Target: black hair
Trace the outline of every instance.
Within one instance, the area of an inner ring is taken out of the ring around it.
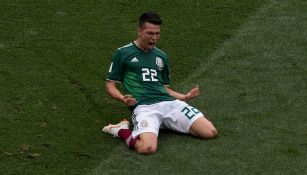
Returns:
[[[142,14],[140,18],[139,25],[140,28],[141,26],[141,29],[146,22],[151,23],[157,25],[161,25],[162,23],[162,21],[160,17],[157,13],[151,12],[146,12]]]

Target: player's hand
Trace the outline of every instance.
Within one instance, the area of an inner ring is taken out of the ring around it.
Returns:
[[[194,98],[200,95],[200,90],[197,84],[196,86],[189,91],[186,95],[185,100],[189,100]]]
[[[132,97],[132,96],[128,94],[129,95],[125,95],[123,100],[124,104],[126,104],[128,106],[132,106],[136,104],[136,99]]]

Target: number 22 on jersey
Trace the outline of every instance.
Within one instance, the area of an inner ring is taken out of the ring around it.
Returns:
[[[156,82],[158,81],[157,76],[157,71],[155,69],[143,68],[142,69],[142,77],[143,81],[149,82],[147,81]]]

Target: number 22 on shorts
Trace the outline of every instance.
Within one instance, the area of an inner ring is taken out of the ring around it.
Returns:
[[[188,106],[184,107],[181,111],[187,118],[192,119],[195,115],[199,113],[199,111],[195,108],[191,106]]]

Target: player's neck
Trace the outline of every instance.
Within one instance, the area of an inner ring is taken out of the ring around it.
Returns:
[[[135,40],[134,42],[137,47],[145,52],[149,52],[151,50],[146,50],[144,46],[139,39]]]

